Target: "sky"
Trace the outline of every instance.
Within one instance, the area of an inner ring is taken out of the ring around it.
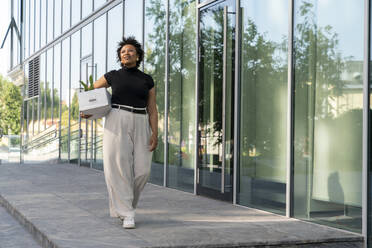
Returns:
[[[0,43],[1,41],[2,42],[7,30],[8,26],[10,22],[9,16],[10,16],[9,4],[9,0],[1,0],[0,17]],[[6,76],[7,72],[9,68],[9,47],[4,45],[4,49],[0,49],[0,74],[4,76]],[[1,43],[0,44],[1,47]]]

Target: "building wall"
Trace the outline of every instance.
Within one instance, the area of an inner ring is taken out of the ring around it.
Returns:
[[[292,145],[294,152],[293,168],[294,174],[293,208],[295,217],[358,232],[362,229],[362,171],[363,45],[364,0],[342,1],[294,0],[293,53],[288,54],[290,0],[271,0],[225,1],[229,7],[240,3],[240,43],[235,43],[235,10],[227,23],[229,34],[226,38],[229,42],[223,46],[220,1],[210,10],[193,0],[156,0],[148,1],[128,0],[124,1],[84,0],[24,0],[24,71],[26,80],[23,89],[25,93],[22,129],[24,162],[61,161],[102,169],[102,138],[104,119],[92,121],[79,119],[77,95],[80,89],[79,80],[87,81],[90,75],[96,80],[106,72],[119,68],[116,58],[116,46],[122,36],[134,35],[144,45],[145,59],[140,68],[154,77],[159,115],[159,144],[153,155],[151,182],[190,192],[195,192],[195,166],[203,161],[221,164],[220,154],[222,149],[220,115],[215,113],[222,103],[222,90],[213,88],[218,86],[221,79],[220,69],[224,48],[231,52],[227,58],[234,62],[227,64],[227,77],[231,79],[231,87],[224,89],[225,97],[231,101],[225,112],[229,119],[225,122],[226,138],[224,145],[225,163],[235,169],[227,172],[236,175],[235,190],[236,204],[267,210],[284,215],[287,207],[286,199],[288,150]],[[40,94],[35,97],[28,97],[29,64],[37,55],[40,59]],[[197,48],[198,17],[201,18],[201,37],[211,38],[200,41],[201,49]],[[288,77],[288,55],[293,58],[293,74]],[[290,83],[293,83],[294,104],[289,106]],[[288,126],[294,129],[294,140],[288,141]],[[202,140],[204,130],[213,130],[214,134]],[[198,76],[197,63],[200,59],[204,64]],[[288,121],[289,110],[294,112],[293,118]],[[234,56],[236,49],[240,52],[237,61]],[[234,85],[235,72],[240,80]],[[196,81],[199,76],[200,81],[197,89]],[[239,129],[234,137],[234,127]],[[211,174],[216,171],[210,166]]]

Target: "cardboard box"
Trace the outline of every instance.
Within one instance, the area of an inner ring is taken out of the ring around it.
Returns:
[[[103,117],[108,114],[111,109],[111,96],[105,87],[92,90],[78,93],[79,107],[79,109],[83,114],[88,115],[93,115],[89,118],[89,120],[96,119]]]

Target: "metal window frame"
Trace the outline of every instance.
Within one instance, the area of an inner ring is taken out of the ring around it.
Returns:
[[[200,4],[199,3],[196,7],[196,58],[195,67],[196,65],[195,72],[195,125],[195,146],[194,151],[195,155],[194,166],[194,195],[197,195],[198,192],[199,174],[198,162],[199,158],[199,134],[198,130],[199,130],[198,124],[199,120],[199,115],[200,115],[198,103],[199,99],[199,76],[200,70],[199,72],[200,54],[200,7],[199,9]]]
[[[44,53],[39,56],[44,56],[44,82],[45,80],[44,87],[44,100],[43,98],[44,102],[44,127],[46,128],[47,111],[47,107],[46,105],[47,101],[46,100],[47,84],[47,54],[45,51]]]
[[[195,139],[194,156],[195,154],[194,167],[194,195],[197,195],[197,185],[199,181],[198,157],[199,138],[198,129],[198,125],[199,115],[200,115],[198,106],[199,94],[199,76],[200,48],[200,7],[199,9],[200,4],[197,4],[196,11],[196,27],[197,31],[196,40],[196,67],[195,72],[196,70],[195,77],[195,121],[194,126],[195,124],[195,133],[194,135]]]
[[[363,78],[363,134],[362,143],[363,141],[362,150],[362,196],[362,234],[364,238],[364,247],[368,247],[369,243],[368,237],[371,233],[370,227],[371,223],[370,224],[371,220],[369,216],[369,212],[371,211],[371,200],[369,196],[371,192],[370,188],[371,184],[370,177],[370,173],[371,169],[369,152],[371,151],[369,135],[371,131],[370,120],[370,90],[369,83],[370,79],[369,70],[370,70],[371,48],[370,42],[371,40],[370,35],[371,21],[370,0],[364,0],[364,45]]]
[[[233,166],[233,204],[237,206],[238,196],[238,183],[240,172],[238,169],[240,162],[240,111],[241,111],[240,107],[241,77],[241,42],[241,32],[240,28],[242,27],[242,23],[241,19],[242,15],[240,4],[240,0],[236,0],[235,6],[236,12],[236,18],[235,23],[236,27],[235,36],[235,79],[234,88],[234,113],[235,111],[234,120],[234,144],[233,159],[234,157]]]
[[[169,74],[170,70],[169,63],[169,29],[170,7],[170,0],[166,0],[166,27],[165,60],[165,81],[164,85],[165,89],[164,100],[164,133],[163,137],[164,141],[164,157],[163,186],[166,187],[168,186],[168,178],[169,172],[168,167],[169,165],[168,160],[169,152],[168,135],[169,135],[168,131],[168,127],[169,105]]]
[[[294,92],[295,88],[294,81],[294,74],[293,70],[294,66],[294,51],[293,47],[294,27],[294,0],[288,0],[288,51],[287,55],[288,59],[288,74],[287,78],[288,82],[287,85],[288,89],[287,110],[287,161],[286,184],[286,217],[293,217],[293,211],[294,179]]]
[[[54,37],[51,41],[37,51],[35,51],[22,61],[24,63],[32,59],[51,47],[52,47],[67,37],[71,35],[94,20],[95,19],[103,14],[108,12],[111,9],[115,7],[119,4],[124,0],[111,0],[102,6],[82,20],[81,20],[73,26],[68,30],[67,30],[59,36],[58,37]],[[54,24],[53,25],[53,33],[54,33]],[[48,0],[48,2],[50,1],[54,1],[52,0]]]

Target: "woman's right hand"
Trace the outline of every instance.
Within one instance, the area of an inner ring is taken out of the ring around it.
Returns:
[[[92,115],[86,115],[81,112],[80,113],[80,117],[86,119],[90,118]]]

